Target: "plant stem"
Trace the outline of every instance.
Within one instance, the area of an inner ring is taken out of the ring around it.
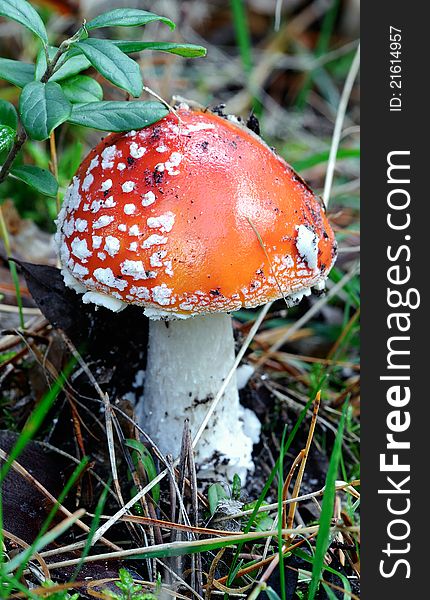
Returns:
[[[56,148],[55,132],[52,131],[49,138],[51,159],[50,164],[50,169],[56,180],[58,180],[58,162]],[[57,192],[56,198],[57,214],[60,210],[60,201],[59,192]]]
[[[7,156],[0,170],[0,185],[10,173],[13,164],[22,147],[26,141],[28,137],[24,128],[20,124],[14,143]],[[72,43],[80,39],[82,32],[82,26],[75,35],[62,43],[51,61],[50,62],[46,47],[45,51],[47,62],[47,67],[41,79],[41,83],[46,83],[54,73],[62,56],[66,53]],[[16,298],[19,312],[20,326],[24,328],[24,323],[22,299],[20,290],[18,274],[15,263],[9,260],[9,267],[16,293]],[[7,257],[11,254],[9,235],[1,206],[0,207],[0,236],[3,238]],[[58,167],[54,132],[52,132],[50,138],[51,161],[53,174],[57,179]],[[57,207],[59,210],[59,198],[57,193]]]
[[[62,44],[54,56],[51,62],[48,62],[48,64],[47,68],[40,81],[45,84],[53,74],[56,66],[58,62],[64,53],[68,48],[68,46],[63,48],[63,44]]]
[[[71,44],[79,40],[85,27],[85,20],[82,27],[70,38],[62,42],[51,62],[48,58],[47,54],[47,67],[41,79],[41,83],[46,83],[54,73],[60,59],[69,49]],[[12,165],[21,148],[27,139],[27,134],[22,126],[18,131],[18,132],[15,142],[10,151],[0,171],[0,184],[3,182],[9,173]],[[52,138],[51,140],[51,152],[52,150]],[[55,147],[55,139],[54,141],[54,149]]]
[[[4,181],[7,176],[8,175],[14,161],[21,148],[27,139],[27,135],[24,129],[22,127],[19,131],[15,141],[0,171],[0,184]]]
[[[61,58],[69,49],[72,44],[80,40],[83,32],[85,28],[85,20],[84,23],[76,33],[72,37],[67,39],[62,42],[52,60],[47,62],[47,68],[41,79],[41,83],[46,83],[54,73],[56,69],[58,63]]]

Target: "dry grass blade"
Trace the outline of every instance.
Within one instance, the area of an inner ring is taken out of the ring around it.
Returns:
[[[15,313],[13,314],[19,313],[19,309],[17,306],[5,304],[0,304],[0,312],[4,312]],[[22,310],[22,314],[28,316],[33,315],[39,315],[40,317],[41,313],[38,308],[27,307],[23,307]]]
[[[221,548],[216,555],[212,561],[207,578],[207,582],[205,586],[205,600],[210,600],[212,592],[213,584],[215,579],[215,575],[218,564],[222,558],[227,548]]]
[[[103,391],[86,363],[72,342],[62,330],[61,334],[68,347],[98,394],[104,406],[105,412],[105,418],[106,438],[107,442],[113,483],[117,497],[121,506],[124,507],[125,503],[123,498],[119,480],[116,462],[115,445],[113,431],[113,421],[115,421],[115,426],[118,431],[120,428],[116,416],[113,412],[108,394]],[[92,545],[100,538],[94,537]],[[137,537],[132,528],[131,534]]]
[[[53,504],[57,504],[57,499],[35,478],[17,461],[13,461],[11,464],[11,468],[13,469],[28,481],[32,485],[37,489]],[[120,547],[103,537],[104,538],[99,538],[102,543],[114,550],[119,552]],[[87,533],[91,530],[85,523],[78,519],[75,524]],[[70,518],[72,514],[67,508],[60,504],[58,510],[64,514],[65,516]],[[0,458],[5,461],[9,460],[9,456],[7,453],[0,449]]]
[[[3,534],[4,538],[8,539],[24,549],[30,548],[30,544],[27,543],[20,538],[9,532],[3,529]],[[50,576],[49,570],[45,561],[41,555],[37,552],[34,552],[33,556],[39,563],[43,573],[48,580]]]
[[[42,548],[50,544],[69,529],[73,525],[82,517],[86,514],[84,509],[79,509],[45,533],[40,538],[36,540],[32,546],[11,558],[3,567],[5,575],[18,571],[18,576],[20,576],[29,560]],[[46,567],[49,571],[49,568],[45,562]]]
[[[143,547],[133,548],[101,554],[97,554],[85,557],[84,563],[137,557],[142,558],[160,556],[170,556],[184,554],[188,554],[194,552],[203,552],[226,546],[233,546],[243,542],[253,542],[260,539],[264,539],[273,536],[273,531],[261,531],[259,532],[250,532],[246,534],[237,534],[215,538],[211,538],[203,540],[168,543],[160,544],[153,547]],[[282,530],[282,535],[310,534],[319,530],[318,524],[313,526]],[[82,560],[78,558],[49,564],[48,567],[51,570],[79,564]],[[344,529],[357,534],[359,528],[354,526],[345,528],[345,527],[334,526],[332,529],[333,533]]]
[[[279,561],[279,554],[277,553],[262,559],[255,563],[241,569],[237,573],[236,578],[239,578],[261,569],[265,566],[269,564],[278,557]],[[290,546],[289,551],[291,551],[301,546],[306,543],[317,535],[317,531],[307,537],[305,537],[301,540]],[[226,582],[229,576],[227,575],[217,580],[217,582],[222,584]]]
[[[297,364],[297,362],[303,362],[313,364],[319,364],[327,366],[333,366],[346,368],[357,371],[361,369],[359,364],[326,358],[309,356],[297,354],[281,351],[277,351],[272,354],[273,359],[276,359],[279,363]],[[252,360],[252,355],[248,356],[248,360]]]
[[[346,491],[359,500],[360,495],[353,486],[360,486],[360,480],[355,480],[349,483],[342,481],[337,481],[336,486],[336,491]],[[325,486],[317,491],[293,498],[287,499],[283,501],[284,505],[306,501],[323,495],[325,490]],[[236,519],[250,515],[254,512],[253,508],[248,510],[241,511],[231,515],[218,517],[213,520],[213,522],[221,522],[225,520]],[[278,509],[278,503],[272,503],[260,507],[257,512],[266,512],[273,511]]]
[[[75,589],[86,588],[90,596],[106,599],[107,598],[106,594],[99,594],[90,588],[98,586],[102,587],[102,586],[113,582],[120,581],[119,578],[106,578],[102,579],[96,580],[90,582],[86,581],[75,581],[53,585],[48,588],[46,587],[37,587],[32,589],[31,594],[42,597],[53,595],[59,592]],[[170,589],[166,586],[162,586],[162,590],[168,595],[183,600],[188,600],[188,598]],[[155,583],[139,579],[135,579],[132,581],[136,584],[148,587],[151,590],[157,587]],[[27,596],[22,592],[17,592],[10,595],[10,598],[26,598]]]
[[[143,91],[154,97],[158,100],[163,104],[164,104],[169,111],[175,115],[180,124],[183,124],[183,121],[178,113],[172,105],[170,104],[158,94],[153,90],[147,86],[143,85]]]
[[[293,499],[299,496],[299,494],[308,456],[309,456],[310,447],[313,439],[320,404],[321,394],[319,390],[315,398],[312,417],[307,440],[302,459],[300,463],[299,471],[296,480],[292,496]],[[297,502],[291,504],[285,524],[285,528],[291,528],[294,520],[295,510],[296,512]],[[287,549],[292,538],[289,536],[287,543]]]
[[[360,316],[361,312],[361,308],[358,308],[351,317],[334,344],[327,355],[327,359],[330,360],[336,355],[338,349],[341,345],[346,336],[347,336],[357,320]]]
[[[304,458],[306,450],[302,449],[294,460],[291,466],[288,474],[284,482],[282,494],[283,514],[282,522],[284,528],[286,527],[287,519],[285,510],[286,506],[285,501],[287,500],[288,490],[295,472],[298,467],[302,462]]]
[[[26,332],[28,336],[31,336],[32,334],[37,335],[46,328],[49,324],[45,317],[38,316],[25,323],[24,331]],[[12,348],[21,342],[21,337],[16,334],[10,334],[4,336],[0,342],[0,352],[4,352]]]

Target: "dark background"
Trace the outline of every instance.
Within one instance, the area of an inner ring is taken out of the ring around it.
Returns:
[[[428,511],[428,503],[426,490],[429,410],[426,369],[428,360],[427,337],[428,332],[426,280],[428,253],[426,242],[428,238],[427,137],[428,132],[426,87],[427,73],[425,40],[428,34],[426,20],[417,3],[407,3],[396,0],[382,3],[362,3],[362,144],[362,229],[364,233],[362,283],[363,317],[362,344],[363,392],[362,415],[363,424],[362,447],[363,484],[362,523],[363,598],[386,597],[391,599],[428,597],[427,565],[428,561],[426,524]],[[403,566],[392,579],[383,579],[378,572],[381,552],[387,541],[386,526],[390,519],[386,509],[386,496],[378,496],[377,491],[386,478],[379,471],[379,453],[384,451],[388,406],[385,399],[388,382],[379,382],[379,376],[385,374],[387,328],[386,273],[389,263],[386,254],[387,244],[400,245],[405,233],[390,231],[386,223],[387,206],[386,157],[390,150],[411,150],[411,184],[408,188],[413,199],[409,208],[412,220],[411,230],[412,268],[411,287],[419,288],[421,295],[421,307],[411,313],[413,324],[411,331],[411,397],[410,407],[412,422],[409,435],[412,446],[408,456],[412,462],[411,475],[412,507],[408,516],[412,528],[410,560],[412,570],[411,579],[405,580]],[[403,112],[390,113],[388,108],[389,88],[389,25],[402,29],[403,89]]]

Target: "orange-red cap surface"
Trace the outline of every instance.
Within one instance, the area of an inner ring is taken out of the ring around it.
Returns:
[[[257,306],[282,295],[298,294],[325,279],[335,259],[335,239],[320,202],[296,173],[259,138],[237,122],[209,113],[180,108],[180,120],[172,113],[156,124],[136,132],[108,135],[84,160],[67,192],[58,221],[58,240],[66,283],[71,281],[70,274],[89,291],[101,292],[124,302],[184,315],[236,310],[243,306]]]

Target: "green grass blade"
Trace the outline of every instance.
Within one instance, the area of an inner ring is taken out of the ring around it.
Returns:
[[[279,469],[279,456],[276,462],[263,489],[256,502],[252,513],[247,524],[244,529],[244,533],[248,533],[250,530],[254,522],[260,508],[268,493],[274,479]],[[297,420],[284,445],[281,449],[283,456],[287,453],[289,448],[295,437],[308,411],[314,402],[313,396],[307,403],[301,412]],[[239,544],[238,549],[237,549],[228,574],[228,585],[232,584],[234,579],[233,575],[239,556],[243,544]]]
[[[161,544],[140,549],[138,549],[128,556],[122,553],[123,558],[131,559],[164,558],[183,555],[207,552],[244,544],[250,542],[256,543],[257,541],[273,537],[273,531],[258,531],[226,536],[221,536],[217,538],[206,539],[202,540],[174,542]],[[282,534],[286,535],[293,530],[282,530]]]
[[[12,465],[13,461],[17,459],[39,428],[58,395],[62,389],[65,381],[75,365],[75,359],[72,359],[58,378],[50,390],[41,400],[27,422],[14,446],[9,454],[9,458],[5,462],[0,470],[0,547],[3,547],[3,517],[1,487],[3,482]],[[3,561],[3,553],[0,552],[0,565]]]
[[[245,73],[249,74],[252,69],[252,60],[250,35],[247,16],[243,0],[231,0],[231,4],[233,16],[233,20],[236,34],[237,41],[244,71]]]
[[[331,5],[325,14],[323,19],[320,33],[314,54],[317,59],[328,51],[330,40],[334,26],[340,3],[339,0],[333,0]],[[318,72],[324,71],[320,68],[315,70],[314,72],[307,73],[306,77],[300,92],[297,98],[296,105],[298,109],[302,110],[305,106],[310,89],[312,84],[312,80]]]
[[[0,598],[6,598],[10,597],[10,590],[17,590],[23,593],[24,597],[25,598],[33,600],[39,600],[40,596],[32,593],[30,589],[22,584],[15,576],[4,573],[2,568],[0,572]],[[7,596],[2,594],[3,592],[7,593]],[[6,589],[6,585],[8,586]]]
[[[284,428],[281,444],[281,450],[278,461],[279,465],[278,470],[278,509],[277,513],[278,517],[278,543],[279,565],[279,571],[281,594],[282,600],[286,600],[285,573],[283,546],[282,524],[283,510],[283,496],[284,474],[284,459],[285,453],[284,449],[286,432],[286,425]]]
[[[342,447],[343,432],[344,428],[347,404],[345,404],[340,421],[331,456],[327,474],[323,499],[314,559],[312,573],[312,579],[309,587],[308,596],[308,600],[314,600],[319,584],[324,566],[324,559],[329,543],[330,530],[335,498],[335,484],[337,477]]]
[[[36,538],[30,547],[25,551],[22,564],[17,572],[16,576],[19,580],[26,566],[28,560],[32,555],[40,539],[48,530],[54,518],[58,511],[60,505],[62,505],[69,492],[89,462],[89,457],[84,457],[77,466],[68,480],[57,500],[44,522]]]
[[[38,552],[45,547],[50,544],[56,539],[64,533],[78,520],[86,513],[83,509],[78,511],[60,523],[40,538],[38,540],[34,545],[33,551]],[[7,573],[11,573],[22,565],[22,563],[28,561],[28,549],[18,554],[3,566]]]
[[[322,586],[329,600],[337,600],[337,597],[328,585],[324,583],[322,583]]]
[[[38,404],[25,426],[14,446],[9,454],[9,458],[5,462],[0,471],[0,485],[2,484],[14,460],[18,458],[28,443],[33,437],[41,425],[46,415],[52,406],[56,398],[63,388],[65,381],[75,365],[75,360],[72,359],[54,383],[51,389],[44,396]]]
[[[296,171],[301,172],[304,170],[320,164],[328,162],[330,151],[323,151],[325,152],[316,153],[312,155],[301,160],[295,161],[291,163],[293,167]],[[360,158],[360,148],[344,148],[338,150],[337,159]]]
[[[349,600],[351,593],[351,588],[350,583],[347,577],[342,573],[324,564],[323,570],[328,572],[336,576],[340,579],[346,594],[344,594],[344,600]],[[294,554],[310,564],[313,564],[314,558],[310,556],[300,549],[294,550]]]
[[[109,487],[105,487],[103,490],[96,507],[95,511],[88,534],[84,548],[81,555],[81,559],[76,568],[74,572],[71,580],[74,581],[78,575],[81,569],[83,564],[86,557],[89,553],[91,548],[95,532],[97,531],[99,524],[101,515],[106,502],[107,495],[109,491]]]

